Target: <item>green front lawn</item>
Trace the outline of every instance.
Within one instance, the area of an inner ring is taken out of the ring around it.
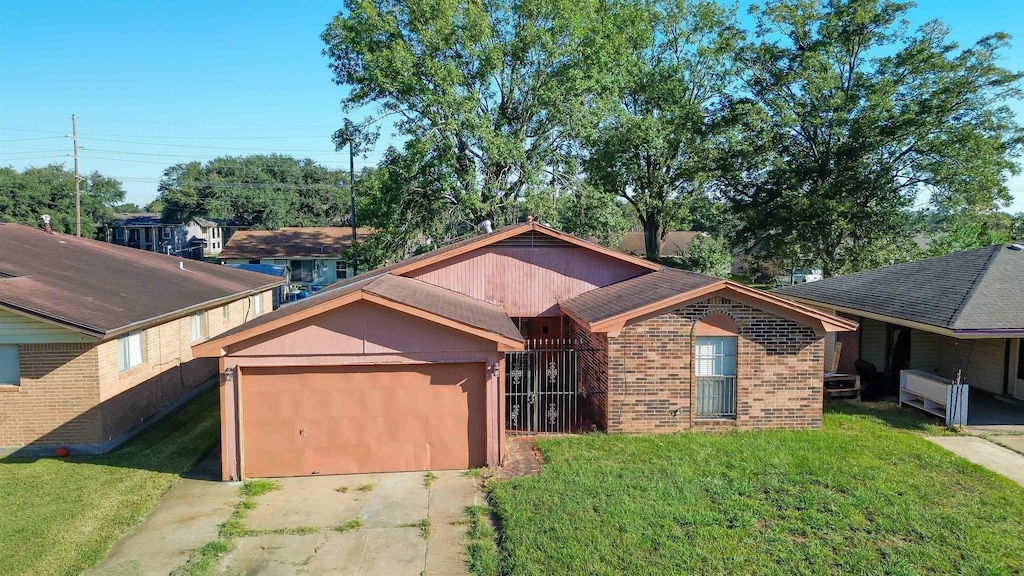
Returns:
[[[547,462],[539,475],[494,483],[490,498],[500,526],[500,572],[514,575],[591,574],[1024,574],[1024,489],[920,438],[919,431],[937,431],[892,410],[873,410],[854,405],[840,405],[826,413],[823,430],[650,436],[594,435],[543,440],[537,443]]]
[[[50,575],[77,574],[101,560],[110,546],[135,525],[154,507],[161,495],[214,446],[219,435],[219,415],[217,390],[205,393],[160,421],[123,446],[103,456],[56,459],[0,459],[0,575]]]

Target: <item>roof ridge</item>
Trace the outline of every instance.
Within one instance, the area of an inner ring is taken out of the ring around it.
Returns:
[[[947,326],[952,327],[954,326],[968,304],[971,298],[975,293],[983,278],[987,275],[990,270],[991,264],[999,250],[1004,244],[998,244],[981,249],[986,249],[990,251],[989,255],[981,269],[980,273],[976,276],[969,289],[965,292],[963,297],[958,304],[954,312],[947,322]]]

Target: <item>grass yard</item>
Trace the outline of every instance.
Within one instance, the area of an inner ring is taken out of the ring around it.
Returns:
[[[205,393],[160,421],[121,447],[103,456],[56,459],[12,459],[0,460],[0,575],[62,575],[78,574],[101,560],[110,546],[135,525],[152,509],[162,494],[214,446],[219,435],[218,393],[216,389]]]
[[[500,522],[499,572],[516,575],[582,574],[1024,574],[1024,488],[972,464],[923,439],[918,432],[942,432],[892,408],[874,410],[858,405],[841,403],[826,413],[823,430],[651,436],[593,435],[543,440],[537,443],[547,462],[540,475],[493,483],[490,502]]]

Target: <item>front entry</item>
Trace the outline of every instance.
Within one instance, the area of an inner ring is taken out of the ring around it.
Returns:
[[[911,328],[890,324],[886,324],[887,329],[886,334],[887,347],[885,377],[886,383],[886,395],[895,396],[899,394],[900,372],[908,368],[910,363],[911,345]]]
[[[479,363],[386,366],[302,367],[243,368],[241,374],[241,434],[244,477],[270,477],[474,468],[487,464],[485,364]]]

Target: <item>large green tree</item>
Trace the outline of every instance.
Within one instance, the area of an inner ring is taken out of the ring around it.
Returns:
[[[934,20],[911,32],[904,17],[912,4],[881,0],[773,0],[751,9],[757,21],[756,41],[740,50],[747,73],[748,98],[738,99],[732,109],[743,130],[735,130],[722,157],[730,171],[723,187],[742,223],[740,234],[768,257],[799,250],[832,275],[900,259],[899,246],[909,241],[910,210],[919,197],[926,199],[936,208],[949,211],[965,206],[988,206],[1008,201],[1006,178],[1016,171],[1022,133],[1005,101],[1020,97],[1021,74],[999,67],[999,59],[1008,47],[1009,36],[997,32],[964,49],[950,40],[948,27]]]
[[[284,226],[322,226],[347,222],[349,194],[346,177],[343,172],[329,169],[311,160],[273,154],[241,157],[225,156],[204,163],[190,162],[174,165],[165,170],[158,188],[163,217],[170,221],[184,221],[196,216],[231,219],[258,229],[275,229]]]
[[[725,94],[738,80],[733,58],[742,35],[735,23],[735,10],[710,1],[652,0],[624,10],[633,17],[618,20],[629,23],[619,31],[627,39],[626,64],[611,71],[618,84],[613,108],[600,109],[599,127],[586,138],[590,154],[585,167],[593,184],[624,199],[634,208],[644,230],[647,258],[657,259],[665,232],[686,225],[693,203],[711,193],[710,184],[716,179],[712,159],[715,148],[723,143]]]
[[[618,50],[607,13],[612,5],[598,0],[486,0],[467,2],[456,0],[346,0],[345,9],[334,18],[322,35],[335,82],[349,90],[342,102],[345,111],[371,107],[382,118],[393,120],[397,133],[408,141],[398,153],[405,159],[391,158],[390,173],[403,172],[411,180],[394,184],[427,194],[427,200],[398,199],[405,209],[420,207],[426,211],[405,214],[428,229],[437,227],[435,202],[449,207],[442,212],[469,225],[488,218],[498,225],[517,219],[523,209],[519,203],[532,194],[572,188],[582,174],[571,160],[578,152],[577,126],[584,126],[595,94],[602,94]]]
[[[44,214],[50,215],[52,228],[57,231],[71,234],[75,234],[75,198],[74,173],[61,165],[56,164],[48,166],[28,168],[20,172],[11,167],[0,168],[0,221],[13,222],[34,226],[40,226],[40,217]],[[97,171],[80,178],[81,232],[84,237],[95,237],[99,226],[110,219],[113,214],[112,205],[122,202],[125,194],[120,181],[104,176]]]

